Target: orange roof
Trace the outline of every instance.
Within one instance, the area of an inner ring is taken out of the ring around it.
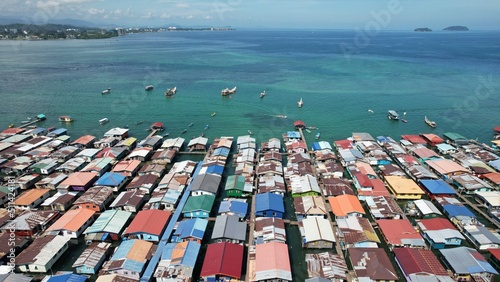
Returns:
[[[439,173],[443,175],[444,175],[456,172],[469,172],[468,170],[459,164],[455,162],[448,159],[438,159],[436,160],[430,160],[425,163],[428,164],[428,165]]]
[[[111,170],[114,172],[130,171],[134,171],[141,163],[141,161],[137,160],[128,160],[126,161],[121,161],[115,165],[115,167]]]
[[[357,213],[366,214],[362,206],[357,197],[353,195],[346,194],[334,197],[327,197],[332,211],[336,217],[347,216],[351,213],[355,212]]]
[[[184,241],[182,242],[177,244],[175,248],[173,248],[171,256],[171,260],[173,261],[177,259],[177,260],[181,260],[184,257],[189,241]]]
[[[147,241],[141,240],[135,240],[135,241],[132,246],[128,252],[126,256],[127,259],[129,259],[137,261],[144,262],[148,256],[149,251],[150,252],[151,248],[153,245],[153,243]]]
[[[95,137],[91,135],[84,135],[75,140],[72,144],[78,144],[87,145],[87,144],[95,139]]]
[[[77,172],[70,174],[61,184],[62,186],[66,185],[71,186],[84,186],[97,177],[98,173],[96,172]]]
[[[67,211],[64,215],[55,222],[47,229],[48,231],[53,230],[67,230],[75,232],[84,225],[86,221],[90,219],[95,213],[95,211],[89,209],[83,208],[75,209]]]
[[[44,195],[49,193],[51,189],[32,189],[23,193],[15,199],[14,203],[15,205],[19,205],[26,206],[31,204]]]
[[[359,171],[364,174],[367,175],[377,175],[371,166],[371,165],[365,162],[356,162],[355,164]]]
[[[170,212],[162,210],[153,209],[151,210],[141,210],[136,216],[127,229],[123,234],[141,233],[145,233],[160,236],[166,226],[171,214]]]
[[[256,247],[256,272],[270,270],[280,270],[284,271],[291,272],[291,267],[290,267],[288,247],[287,244],[280,243],[276,242],[268,242],[270,243],[258,244]]]
[[[384,236],[389,244],[398,245],[402,245],[402,239],[423,239],[422,237],[415,229],[407,219],[382,219],[377,221],[377,223]]]
[[[495,184],[500,184],[500,173],[496,172],[492,173],[483,174],[483,177],[487,178],[489,180]]]

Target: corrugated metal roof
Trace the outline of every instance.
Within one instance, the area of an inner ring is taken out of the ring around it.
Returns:
[[[126,178],[125,176],[119,173],[109,172],[107,172],[99,178],[95,183],[95,185],[104,186],[108,186],[115,187],[120,185]]]
[[[225,277],[230,277],[239,279],[241,276],[243,261],[243,253],[244,249],[242,245],[229,243],[217,243],[208,245],[200,275],[202,277],[219,275]]]
[[[479,252],[473,249],[465,247],[455,247],[457,248],[443,249],[439,250],[448,264],[453,270],[457,274],[473,274],[487,272],[485,273],[499,274],[486,260]]]
[[[195,267],[196,262],[201,245],[199,243],[191,241],[184,241],[186,242],[174,243],[168,243],[163,249],[161,257],[161,261],[166,261],[170,260],[171,261],[170,265],[180,265],[187,266],[193,268]]]
[[[188,238],[192,237],[196,238],[200,240],[203,239],[204,234],[207,226],[208,224],[208,220],[199,218],[194,218],[185,220],[179,222],[177,228],[174,232],[173,234],[180,237],[181,238]]]
[[[414,203],[417,207],[421,213],[422,215],[426,215],[435,214],[442,215],[442,214],[433,203],[427,200],[421,199],[417,200],[415,200]]]
[[[241,241],[245,241],[246,237],[247,223],[240,221],[238,216],[228,215],[219,215],[216,219],[213,232],[211,238],[212,239],[228,239]]]
[[[118,210],[105,210],[99,217],[94,223],[94,224],[86,229],[84,233],[86,234],[95,233],[107,232],[108,233],[120,234],[121,231],[124,227],[129,218],[131,217],[132,213],[130,212]]]
[[[302,221],[303,226],[305,235],[305,242],[308,243],[317,241],[321,241],[336,242],[335,238],[331,224],[329,220],[321,217],[313,216],[309,216],[311,217],[304,218]]]
[[[124,233],[125,234],[143,233],[155,235],[160,236],[162,233],[172,213],[162,210],[151,209],[153,210],[142,210],[137,214]]]
[[[279,212],[284,213],[284,205],[282,196],[272,193],[262,193],[256,195],[255,211],[258,212],[270,210],[274,210]]]
[[[286,244],[274,242],[265,243],[256,245],[256,250],[255,279],[259,281],[264,280],[272,279],[274,278],[283,279],[287,281],[292,281],[292,277],[288,247]]]

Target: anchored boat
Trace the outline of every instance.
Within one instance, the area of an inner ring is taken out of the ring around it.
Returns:
[[[303,105],[303,101],[301,97],[300,100],[296,103],[298,103],[298,107],[301,108]]]
[[[235,85],[235,87],[231,89],[227,88],[226,88],[222,90],[221,91],[221,95],[224,96],[228,96],[228,95],[236,93],[236,91],[237,87]]]
[[[392,120],[399,120],[399,116],[397,112],[393,110],[389,110],[388,113],[388,118]]]
[[[436,122],[434,121],[429,120],[426,115],[424,118],[425,123],[430,126],[434,128],[437,126]]]

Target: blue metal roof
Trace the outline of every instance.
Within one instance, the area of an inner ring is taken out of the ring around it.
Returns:
[[[125,178],[125,176],[119,173],[109,172],[107,172],[99,178],[96,182],[95,185],[104,186],[117,186],[121,184]]]
[[[298,131],[288,131],[287,133],[287,137],[290,138],[301,138],[300,132]]]
[[[469,209],[464,206],[448,204],[449,205],[444,205],[442,206],[443,208],[450,217],[461,216],[468,216],[474,218],[476,217]]]
[[[208,167],[207,166],[206,173],[209,174],[215,174],[222,175],[224,170],[224,166],[218,165],[213,165]]]
[[[130,240],[126,240],[121,243],[113,255],[111,259],[112,260],[116,260],[125,259],[125,261],[121,268],[125,269],[130,270],[130,271],[141,272],[145,264],[145,262],[138,261],[132,260],[127,258],[127,256],[134,243],[137,239],[134,239]]]
[[[44,132],[46,130],[45,128],[37,127],[39,128],[32,129],[31,133],[34,134],[36,134]]]
[[[427,190],[432,194],[449,194],[453,195],[456,194],[455,190],[444,181],[442,180],[420,180],[420,182],[424,187]]]
[[[377,141],[383,144],[389,142],[390,140],[390,138],[383,136],[379,136],[375,139],[377,139]]]
[[[499,159],[492,161],[488,162],[489,165],[498,171],[500,171],[500,159]]]
[[[61,135],[66,133],[67,131],[67,129],[65,128],[58,128],[53,130],[49,133],[52,135]]]
[[[321,150],[321,147],[319,143],[318,142],[314,142],[312,145],[312,148],[314,151]]]
[[[222,201],[220,205],[219,212],[219,213],[223,213],[232,212],[242,217],[246,216],[248,209],[248,203],[240,201]]]
[[[198,255],[201,245],[198,243],[191,241],[189,242],[188,242],[183,256],[182,259],[178,265],[182,265],[187,266],[194,268],[195,266]],[[173,251],[177,246],[177,245],[182,243],[168,243],[164,248],[161,256],[161,260],[170,260],[172,256]]]
[[[173,234],[178,236],[181,238],[195,237],[196,238],[203,239],[203,238],[208,222],[207,220],[199,218],[193,218],[186,220],[180,221],[175,232]]]
[[[48,282],[84,282],[88,279],[87,278],[86,276],[79,275],[72,273],[66,273],[64,274],[54,275],[50,277],[47,281]]]
[[[227,157],[229,155],[230,151],[230,149],[225,147],[222,147],[215,149],[212,155],[215,156],[225,156]]]
[[[260,194],[256,194],[256,207],[255,209],[258,213],[259,211],[274,210],[283,213],[284,213],[284,205],[282,196],[277,194],[271,193],[264,193]]]

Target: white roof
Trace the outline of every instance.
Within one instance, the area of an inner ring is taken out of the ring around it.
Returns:
[[[182,147],[183,144],[185,140],[186,139],[179,137],[175,138],[166,139],[161,146],[163,148],[178,147],[178,148]]]
[[[321,193],[321,191],[317,182],[316,178],[311,175],[307,174],[303,176],[293,175],[290,176],[290,181],[292,189],[292,193],[305,193],[311,191],[318,192],[316,193]]]
[[[40,265],[45,265],[50,262],[53,258],[55,253],[57,253],[70,239],[70,237],[57,235],[49,242],[44,246],[43,246],[38,254],[34,259],[34,260],[33,264]]]
[[[430,239],[431,239],[436,243],[446,243],[446,240],[449,239],[455,238],[459,238],[463,240],[465,239],[459,231],[454,229],[443,229],[439,230],[429,230],[425,231],[425,232]]]
[[[125,128],[120,128],[116,127],[118,128],[113,128],[108,131],[103,135],[107,137],[110,136],[123,135],[123,134],[128,132],[129,130]]]
[[[421,199],[417,200],[415,200],[414,203],[423,215],[434,214],[432,213],[437,214],[442,215],[442,214],[433,203],[427,200]]]
[[[499,207],[500,205],[500,192],[498,191],[494,191],[482,192],[476,191],[475,194],[476,194],[481,198],[485,200],[490,206],[495,207]]]
[[[199,136],[199,137],[194,138],[189,141],[188,146],[188,147],[198,144],[206,145],[208,142],[208,138],[203,137]]]
[[[56,200],[60,197],[67,194],[72,196],[75,197],[78,195],[78,192],[58,192],[52,196],[44,201],[41,205],[42,206],[49,206]]]
[[[305,240],[307,243],[321,240],[324,241],[335,242],[335,238],[332,227],[329,220],[325,219],[322,217],[310,216],[302,220]]]

